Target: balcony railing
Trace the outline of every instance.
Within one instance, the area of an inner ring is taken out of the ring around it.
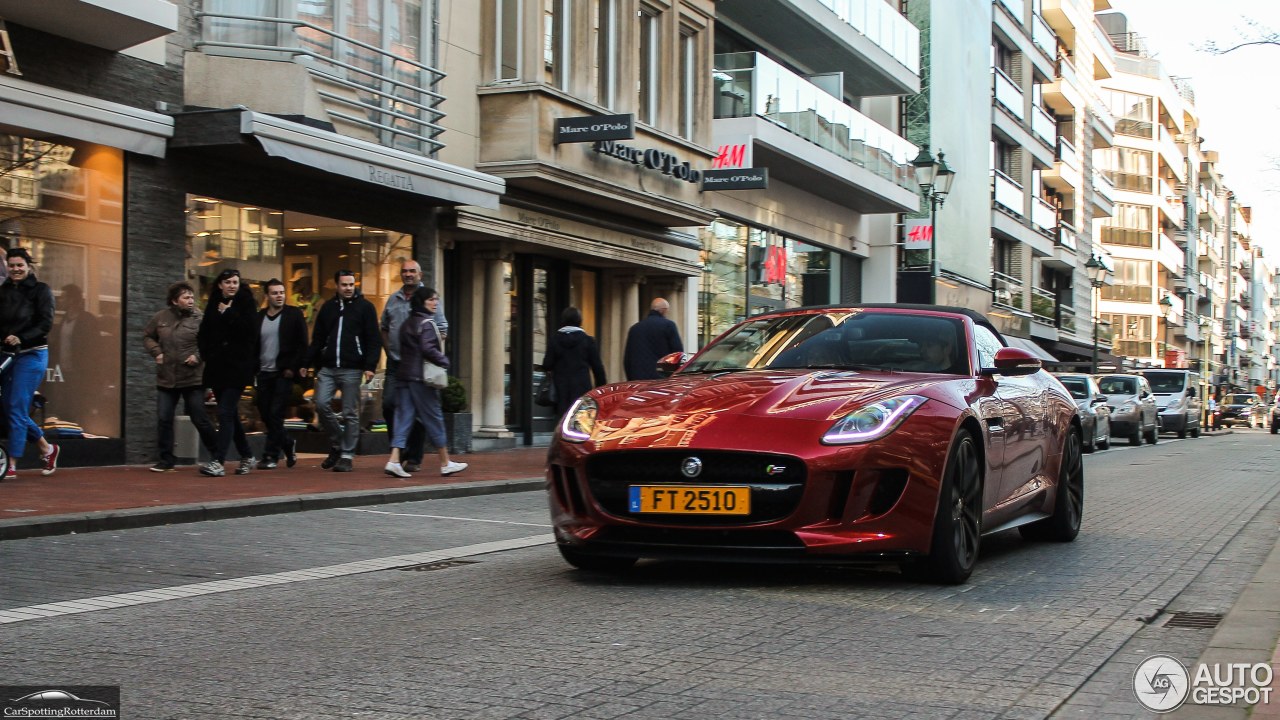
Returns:
[[[1080,170],[1079,157],[1073,145],[1064,137],[1057,137],[1057,159],[1066,165],[1076,170]]]
[[[1034,322],[1051,327],[1055,325],[1055,319],[1057,303],[1057,298],[1053,293],[1040,288],[1033,287],[1031,296],[1032,318]]]
[[[1107,178],[1105,174],[1095,169],[1092,172],[1092,178],[1094,191],[1096,192],[1109,202],[1114,203],[1114,194],[1115,188],[1113,183]]]
[[[996,0],[997,3],[1002,6],[1021,24],[1025,15],[1025,5],[1024,0]]]
[[[1032,19],[1032,39],[1034,44],[1050,58],[1056,57],[1056,37],[1054,32],[1043,18],[1037,13],[1033,12]]]
[[[832,10],[839,18],[876,45],[887,52],[915,74],[920,73],[919,60],[920,56],[919,29],[906,18],[884,2],[863,0],[817,0]]]
[[[1074,228],[1067,225],[1060,225],[1056,235],[1057,245],[1068,249],[1074,252],[1078,252],[1078,245]]]
[[[1032,111],[1031,125],[1034,134],[1048,146],[1053,147],[1057,138],[1057,123],[1047,112],[1038,106],[1033,106]]]
[[[993,182],[993,197],[995,202],[1020,217],[1024,217],[1023,202],[1023,187],[998,170],[991,171]]]
[[[446,114],[437,107],[446,99],[431,89],[444,77],[444,73],[412,58],[389,51],[304,20],[263,16],[197,12],[202,28],[202,40],[196,43],[197,48],[231,54],[292,60],[303,65],[317,81],[317,93],[330,105],[348,108],[347,112],[329,109],[330,117],[365,128],[376,134],[381,144],[415,152],[430,153],[445,146],[437,137],[445,131],[438,123]]]
[[[1034,226],[1043,233],[1047,235],[1052,235],[1057,224],[1057,213],[1055,207],[1039,197],[1033,198],[1032,211],[1032,221]]]
[[[1008,307],[1017,310],[1023,310],[1024,294],[1024,284],[1019,280],[999,272],[992,272],[992,278],[993,300],[994,304]]]
[[[1077,328],[1077,319],[1076,312],[1072,306],[1064,305],[1059,303],[1057,306],[1057,326],[1061,331],[1075,335]]]
[[[1025,116],[1023,104],[1024,94],[1004,72],[998,68],[992,68],[994,96],[997,102],[1005,108],[1015,117],[1020,120],[1024,120]]]
[[[714,77],[716,88],[715,118],[760,117],[904,188],[917,190],[911,162],[918,151],[917,147],[803,78],[764,56],[753,52],[716,54]]]

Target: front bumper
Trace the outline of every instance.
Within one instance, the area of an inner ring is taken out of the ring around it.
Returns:
[[[1159,429],[1163,432],[1178,432],[1186,430],[1191,426],[1191,422],[1185,412],[1181,410],[1160,412],[1158,416]]]

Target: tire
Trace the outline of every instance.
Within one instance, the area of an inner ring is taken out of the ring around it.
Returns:
[[[969,578],[976,563],[980,547],[982,506],[982,478],[977,445],[968,431],[962,429],[953,441],[940,489],[929,557],[909,568],[908,575],[922,576],[941,584],[962,584]]]
[[[1139,423],[1129,437],[1129,444],[1132,446],[1140,446],[1143,441]]]
[[[1158,442],[1159,434],[1159,426],[1157,422],[1146,435],[1146,439],[1148,443],[1153,445]]]
[[[1177,431],[1177,437],[1180,439],[1184,439],[1188,436],[1188,431],[1187,426],[1185,420],[1184,421],[1183,427]]]
[[[1278,431],[1280,431],[1280,423],[1273,421],[1270,427],[1271,434],[1277,434]]]
[[[1191,433],[1191,438],[1199,438],[1201,434],[1201,427],[1199,423],[1196,426],[1192,428]]]
[[[1071,542],[1077,537],[1082,522],[1084,490],[1083,464],[1079,432],[1073,428],[1065,442],[1060,465],[1053,513],[1047,518],[1018,528],[1024,539],[1060,542]]]
[[[563,545],[557,545],[559,551],[565,561],[572,566],[578,569],[591,572],[612,573],[622,572],[630,568],[637,562],[638,558],[588,555]]]
[[[1103,440],[1099,441],[1099,447],[1105,450],[1110,449],[1112,442],[1109,428],[1107,434]]]

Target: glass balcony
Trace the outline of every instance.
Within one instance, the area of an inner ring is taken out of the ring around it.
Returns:
[[[1074,335],[1077,330],[1077,319],[1076,312],[1072,306],[1057,304],[1057,327],[1062,331]]]
[[[1046,234],[1052,234],[1058,223],[1057,218],[1057,213],[1055,207],[1039,197],[1033,198],[1032,211],[1032,220],[1033,224],[1037,229]]]
[[[1055,319],[1057,303],[1056,295],[1043,289],[1033,287],[1031,296],[1032,316],[1033,322],[1051,327],[1055,326]]]
[[[1025,116],[1023,105],[1023,93],[1004,72],[996,68],[992,68],[994,95],[997,102],[1006,109],[1015,117],[1020,120],[1024,120]]]
[[[1023,0],[995,0],[1002,6],[1021,24],[1025,15],[1025,4]]]
[[[881,0],[817,0],[834,12],[839,18],[879,47],[883,49],[915,74],[920,73],[919,60],[920,56],[919,29],[903,16]]]
[[[1057,159],[1066,165],[1076,170],[1080,170],[1079,157],[1075,148],[1065,137],[1057,137]]]
[[[1078,252],[1078,245],[1074,229],[1069,226],[1064,224],[1058,228],[1056,238],[1058,245],[1074,252]]]
[[[889,129],[862,114],[805,79],[764,56],[753,52],[716,54],[714,77],[716,102],[714,118],[759,117],[840,157],[865,168],[905,189],[917,190],[911,161],[918,152],[918,148]]]
[[[1024,298],[1024,285],[1020,280],[999,272],[992,272],[993,301],[995,305],[1000,305],[1022,311]]]
[[[1024,217],[1023,202],[1023,187],[998,170],[991,171],[993,186],[993,198],[996,203],[1020,217]]]
[[[1057,138],[1057,123],[1048,113],[1038,106],[1033,106],[1032,111],[1031,125],[1034,134],[1048,146],[1053,147]]]
[[[1107,178],[1105,174],[1096,169],[1092,170],[1093,190],[1109,202],[1114,203],[1114,192],[1115,188],[1112,182]]]
[[[1037,13],[1033,13],[1032,20],[1032,39],[1034,44],[1051,59],[1056,56],[1056,39],[1055,34],[1046,21]]]

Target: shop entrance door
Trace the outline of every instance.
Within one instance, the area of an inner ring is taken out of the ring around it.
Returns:
[[[569,304],[567,263],[553,259],[530,255],[516,255],[514,266],[514,320],[512,327],[510,369],[511,367],[509,429],[520,437],[525,445],[549,441],[556,421],[554,408],[541,407],[533,403],[533,396],[544,372],[539,367],[547,348],[548,338],[555,332],[560,312]]]

